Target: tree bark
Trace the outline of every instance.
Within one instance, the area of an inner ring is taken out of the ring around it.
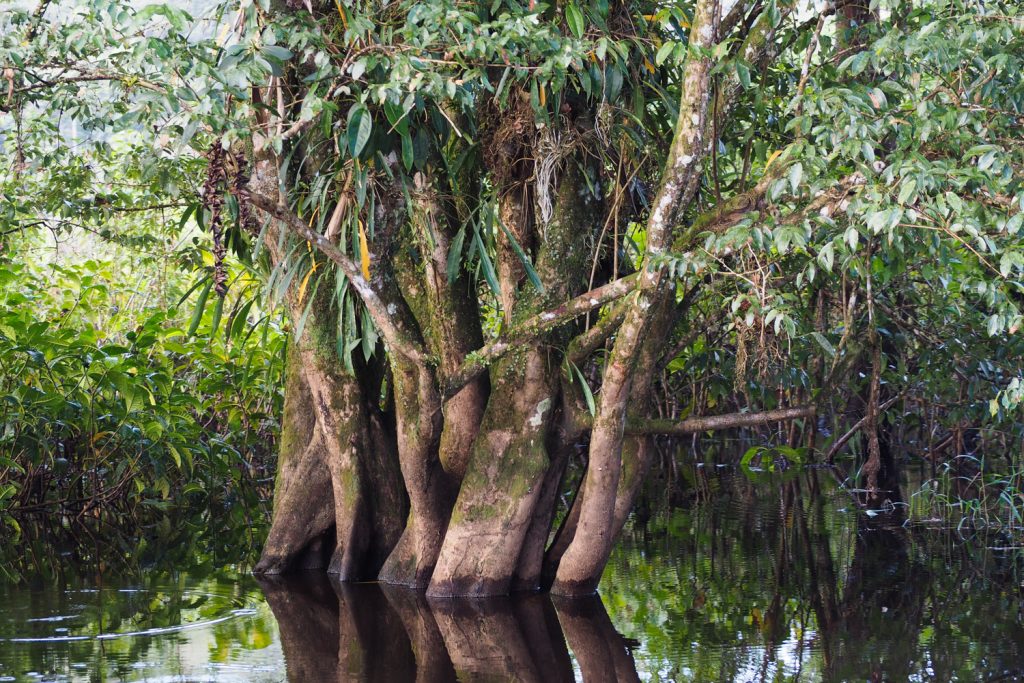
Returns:
[[[663,269],[651,261],[671,244],[672,229],[695,194],[702,160],[706,152],[705,132],[708,110],[711,60],[699,54],[708,52],[716,41],[720,11],[718,0],[701,0],[697,5],[690,32],[691,57],[685,66],[679,115],[662,185],[653,203],[653,209],[647,224],[648,254],[643,265],[639,289],[620,329],[606,368],[591,440],[586,486],[576,533],[560,562],[552,592],[563,595],[580,595],[594,592],[614,541],[614,511],[620,476],[622,441],[636,363],[659,298],[673,296],[674,288],[665,287]]]
[[[509,591],[549,468],[560,466],[547,452],[551,428],[559,396],[557,378],[560,354],[536,341],[500,359],[491,369],[491,396],[453,514],[434,578],[427,592],[431,596],[498,595]],[[548,237],[536,264],[544,293],[523,289],[513,301],[515,318],[525,319],[554,302],[559,302],[585,288],[586,238],[596,227],[595,202],[580,198],[582,182],[579,170],[567,167],[560,182],[552,219],[544,228]],[[511,221],[521,207],[504,208],[501,214]],[[511,193],[503,201],[521,201],[519,193]],[[525,226],[514,232],[525,235]],[[506,272],[516,272],[510,265]]]

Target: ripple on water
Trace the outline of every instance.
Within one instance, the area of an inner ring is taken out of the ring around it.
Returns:
[[[247,577],[220,576],[193,580],[187,577],[150,585],[51,587],[24,588],[0,584],[0,669],[0,681],[86,681],[98,679],[162,681],[280,681],[283,668],[274,620],[257,586]]]

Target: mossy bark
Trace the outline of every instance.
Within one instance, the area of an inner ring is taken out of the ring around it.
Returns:
[[[441,429],[441,409],[435,381],[429,370],[409,363],[393,363],[397,441],[402,474],[410,502],[409,514],[403,534],[379,573],[381,582],[418,588],[425,587],[432,576],[448,523],[451,496],[437,453]]]
[[[455,505],[434,578],[427,593],[434,596],[477,595],[498,595],[507,593],[548,465],[546,446],[547,432],[554,401],[554,386],[547,358],[539,348],[533,348],[520,354],[513,354],[499,361],[492,376],[493,390],[460,493]]]
[[[312,396],[302,363],[302,354],[295,339],[289,345],[285,400],[275,493],[273,522],[255,571],[259,573],[276,574],[291,569],[311,544],[328,533],[335,523],[331,474],[326,463],[326,447],[316,422]]]
[[[617,336],[605,370],[592,432],[586,480],[586,494],[583,498],[576,532],[559,564],[552,591],[562,595],[582,595],[594,592],[616,537],[615,504],[619,488],[623,437],[638,358],[645,344],[659,344],[663,342],[647,335],[660,300],[674,296],[674,287],[669,287],[664,268],[653,260],[673,243],[673,232],[697,191],[706,147],[705,141],[710,93],[711,59],[694,57],[687,62],[683,75],[683,87],[675,133],[661,186],[654,200],[647,224],[648,253],[644,260],[638,286]],[[697,4],[690,34],[690,47],[695,52],[708,51],[717,39],[719,4],[716,0],[700,0]]]
[[[491,394],[453,512],[434,576],[427,593],[432,596],[499,595],[509,593],[527,535],[533,525],[547,474],[552,467],[559,469],[565,465],[548,456],[552,427],[560,396],[558,377],[563,356],[556,345],[565,346],[558,331],[505,356],[492,366],[490,376]],[[522,283],[513,264],[505,264],[506,286],[514,288],[512,319],[529,317],[586,289],[587,243],[598,225],[595,202],[589,197],[580,171],[572,166],[566,168],[559,184],[551,222],[541,227],[547,234],[536,264],[543,291],[534,291],[533,285]],[[499,212],[505,221],[525,220],[522,191],[512,190],[499,197]],[[513,235],[527,235],[529,225],[508,228]],[[549,511],[540,510],[540,517],[550,526]],[[547,528],[533,530],[546,538]],[[504,259],[518,259],[518,255],[505,253]],[[553,505],[554,495],[546,498]]]
[[[310,558],[300,560],[308,547],[318,539],[332,539],[335,545],[329,549],[328,571],[348,580],[373,579],[398,539],[407,505],[394,447],[383,436],[378,417],[370,418],[374,408],[367,403],[356,379],[345,371],[337,357],[325,357],[306,334],[290,345],[282,443],[272,524],[260,562],[254,570],[259,573],[281,573],[301,565],[319,564]],[[301,455],[295,452],[304,443]]]

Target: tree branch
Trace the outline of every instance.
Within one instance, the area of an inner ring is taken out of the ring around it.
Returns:
[[[606,317],[593,325],[590,329],[576,337],[570,342],[565,355],[571,363],[578,365],[600,346],[617,330],[624,320],[627,310],[626,303],[620,301],[611,310]]]
[[[164,88],[153,82],[130,75],[124,74],[98,73],[88,73],[75,76],[68,76],[60,77],[55,80],[48,80],[36,74],[31,75],[37,79],[36,83],[13,89],[11,94],[20,94],[42,89],[55,87],[68,84],[88,82],[121,82],[125,87],[136,86],[158,92],[164,92]]]
[[[312,244],[323,254],[337,265],[350,282],[353,288],[365,305],[370,315],[390,349],[419,365],[428,363],[428,358],[420,343],[407,331],[403,329],[397,318],[388,311],[387,305],[375,288],[362,275],[359,267],[348,257],[322,235],[316,232],[291,210],[266,195],[252,192],[250,198],[252,204],[279,221],[294,233]]]
[[[500,338],[469,354],[459,369],[449,377],[444,389],[444,400],[452,397],[461,388],[484,372],[490,364],[519,345],[536,339],[546,332],[570,321],[604,304],[627,295],[635,289],[638,276],[635,274],[619,279],[578,296],[550,310],[538,314],[515,326],[509,335]]]
[[[833,443],[826,455],[825,462],[832,465],[835,457],[853,436],[868,424],[870,416],[866,415],[856,423],[844,434]],[[907,390],[905,389],[877,407],[877,414],[881,414],[903,397]]]
[[[702,417],[691,417],[680,421],[659,419],[655,420],[630,420],[626,426],[626,433],[634,435],[684,435],[702,432],[767,425],[776,422],[813,417],[816,413],[816,406],[811,405],[750,413],[733,413]]]

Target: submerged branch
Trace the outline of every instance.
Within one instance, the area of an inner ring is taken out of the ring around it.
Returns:
[[[685,435],[702,432],[764,425],[777,422],[812,417],[817,413],[815,406],[809,405],[751,413],[732,413],[702,417],[692,417],[679,421],[662,419],[629,421],[626,426],[626,433],[634,435]]]
[[[402,329],[399,323],[388,310],[387,306],[377,290],[363,277],[359,266],[343,253],[323,235],[316,232],[299,217],[285,206],[267,196],[253,192],[250,196],[252,204],[279,221],[300,237],[308,241],[338,266],[351,283],[353,288],[361,299],[388,346],[394,351],[419,365],[425,364],[428,358],[421,346],[409,333]]]
[[[486,345],[469,355],[458,370],[449,377],[445,387],[444,396],[446,400],[454,395],[465,385],[485,372],[489,365],[519,345],[536,339],[546,332],[570,321],[613,300],[619,299],[635,290],[638,275],[634,274],[619,279],[580,295],[554,308],[536,315],[515,326],[510,333]]]

